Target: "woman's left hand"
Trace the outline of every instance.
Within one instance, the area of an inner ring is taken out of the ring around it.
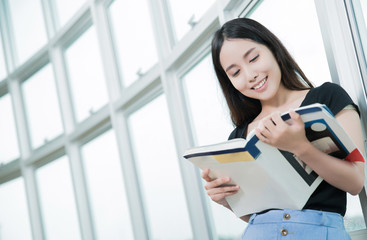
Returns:
[[[294,153],[304,144],[309,142],[305,134],[304,123],[299,114],[292,110],[289,112],[291,119],[286,122],[282,119],[279,112],[270,115],[262,119],[259,123],[256,129],[256,136],[263,142],[278,148],[282,150]]]

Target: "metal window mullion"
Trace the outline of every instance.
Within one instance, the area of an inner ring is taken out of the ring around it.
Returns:
[[[233,8],[229,7],[236,2],[238,1],[236,0],[225,0],[227,1],[220,0],[216,0],[218,14],[219,24],[221,26],[226,22],[229,20],[234,18],[235,16],[231,10]]]
[[[82,239],[95,239],[92,215],[88,198],[87,188],[78,144],[72,140],[70,136],[75,132],[75,120],[70,88],[69,84],[67,71],[64,60],[64,49],[60,46],[52,46],[50,53],[50,61],[52,62],[54,71],[57,90],[63,125],[67,141],[65,147],[69,162],[71,173],[74,193],[78,214]]]
[[[161,60],[161,64],[163,64],[163,68],[167,70],[169,69],[173,69],[177,67],[181,67],[181,65],[186,63],[188,58],[197,53],[198,46],[201,46],[209,41],[210,43],[214,31],[218,29],[218,22],[219,24],[217,9],[217,5],[212,5],[194,28],[193,31],[191,31],[174,47],[170,53],[166,58]]]
[[[126,118],[122,112],[116,112],[111,115],[112,124],[114,129],[117,142],[124,182],[126,191],[126,195],[130,211],[130,217],[133,229],[135,239],[149,239],[149,228],[147,220],[147,216],[145,214],[144,200],[142,196],[142,192],[139,183],[136,164],[135,163],[132,150],[131,141]]]
[[[189,123],[188,114],[186,113],[184,99],[180,90],[181,88],[180,80],[176,78],[175,73],[163,73],[162,80],[167,101],[168,107],[177,153],[186,198],[194,239],[213,239],[214,235],[214,230],[211,226],[211,222],[209,210],[205,196],[203,192],[203,186],[199,171],[195,167],[182,157],[184,152],[189,146],[193,146],[194,142]]]
[[[64,60],[63,51],[64,51],[61,47],[57,46],[53,46],[50,51],[50,61],[53,65],[54,74],[56,85],[57,92],[64,130],[65,134],[69,134],[72,133],[75,127],[75,121],[72,100],[71,95],[71,91],[67,77],[67,71]]]
[[[51,0],[41,0],[42,10],[44,18],[45,24],[45,25],[47,32],[48,40],[52,39],[56,32],[56,30],[60,24],[59,25],[58,11],[56,11],[56,6],[55,1]]]
[[[93,216],[91,211],[87,188],[82,161],[82,158],[80,154],[80,145],[76,142],[70,142],[69,139],[65,147],[67,155],[69,159],[69,164],[70,166],[73,185],[74,192],[78,214],[82,239],[94,240],[95,236],[93,222]]]
[[[31,150],[29,134],[27,128],[25,113],[21,93],[20,84],[17,79],[9,79],[9,90],[12,100],[13,105],[15,122],[18,136],[18,141],[21,155],[20,160],[20,166],[21,174],[24,178],[28,209],[32,231],[33,237],[35,239],[44,239],[42,222],[36,183],[34,175],[33,167],[30,165],[25,165],[25,160],[28,159],[31,154]]]
[[[151,18],[153,28],[153,32],[157,50],[158,56],[159,61],[162,61],[170,52],[175,43],[175,39],[173,27],[173,21],[170,20],[170,14],[168,5],[167,0],[155,0],[149,1],[147,0],[149,11]]]
[[[75,130],[75,124],[73,107],[72,103],[71,92],[67,78],[67,71],[65,66],[63,53],[64,49],[59,46],[54,46],[50,51],[50,59],[53,65],[58,95],[64,129],[67,141],[65,145],[66,152],[69,160],[75,199],[78,213],[78,217],[80,225],[81,234],[83,239],[95,239],[92,216],[87,192],[86,183],[84,175],[81,157],[79,151],[79,147],[76,142],[72,142],[70,137]]]
[[[14,114],[15,124],[17,130],[18,142],[20,154],[22,160],[26,159],[30,156],[31,152],[31,146],[30,141],[29,132],[27,128],[27,124],[24,104],[23,103],[21,91],[21,87],[18,79],[8,79],[8,88],[10,96],[12,101],[12,105]]]
[[[181,173],[184,190],[194,239],[213,239],[213,233],[211,228],[209,215],[205,197],[203,193],[201,180],[199,172],[191,165],[182,158],[182,154],[184,150],[193,143],[191,132],[189,129],[187,116],[183,106],[183,99],[180,93],[180,88],[179,79],[177,79],[177,71],[174,71],[170,63],[174,57],[174,63],[185,54],[186,58],[189,54],[184,51],[179,54],[170,51],[175,43],[175,39],[172,27],[172,22],[168,19],[170,15],[167,1],[153,1],[149,6],[153,20],[154,32],[158,50],[160,76],[167,103],[177,152],[179,168]],[[203,26],[210,26],[213,17],[212,14],[207,15],[210,19],[203,18],[201,24],[195,27],[198,32],[204,31]],[[201,39],[201,34],[197,35],[194,34],[196,39]],[[187,37],[181,41],[180,45],[188,46],[183,43]],[[166,26],[161,28],[157,26]]]
[[[127,94],[132,96],[133,99],[129,98],[124,101],[120,101],[114,104],[115,112],[113,113],[111,118],[115,131],[119,152],[121,159],[122,170],[124,174],[124,178],[130,209],[131,219],[135,237],[135,239],[151,239],[151,229],[148,219],[144,195],[141,187],[141,183],[139,179],[139,170],[134,157],[132,141],[129,129],[128,119],[130,115],[144,106],[163,93],[159,81],[159,77],[155,77],[155,68],[147,75],[143,76],[143,78],[127,89]]]
[[[252,10],[253,12],[254,6],[255,6],[261,2],[263,0],[228,0],[224,1],[220,0],[217,0],[219,11],[221,11],[221,13],[219,16],[220,21],[220,25],[222,25],[226,22],[232,19],[239,17],[244,17],[248,15]]]
[[[91,15],[96,29],[99,48],[101,54],[104,73],[106,86],[107,86],[109,98],[110,102],[114,102],[120,97],[121,87],[120,83],[119,78],[118,66],[116,62],[115,49],[114,51],[113,45],[108,18],[106,14],[106,9],[107,5],[100,3],[96,3],[91,5]]]
[[[146,217],[144,213],[144,207],[136,172],[136,168],[131,151],[132,147],[129,144],[130,142],[126,120],[122,113],[120,108],[115,108],[115,103],[121,96],[121,84],[119,80],[119,74],[117,60],[114,50],[110,23],[106,12],[110,2],[95,1],[91,6],[91,14],[96,30],[102,59],[106,85],[108,90],[110,117],[115,134],[120,157],[121,169],[123,176],[128,204],[130,211],[130,217],[133,229],[132,230],[136,239],[149,239],[148,228]]]
[[[2,38],[6,67],[8,74],[16,67],[16,64],[18,60],[17,58],[17,54],[15,44],[14,37],[11,20],[9,14],[10,16],[10,10],[8,5],[7,0],[0,0],[0,29]]]
[[[56,31],[57,12],[53,10],[55,9],[54,5],[55,5],[54,1],[48,0],[41,0],[42,11],[43,13],[45,25],[47,31],[48,39],[49,40],[53,37]]]
[[[29,213],[31,226],[32,230],[33,239],[37,239],[41,240],[45,239],[41,210],[40,205],[40,201],[38,191],[35,174],[34,167],[24,164],[24,162],[21,162],[21,172],[24,179],[25,187],[27,198],[28,209]]]

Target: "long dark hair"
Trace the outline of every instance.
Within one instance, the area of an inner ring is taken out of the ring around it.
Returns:
[[[313,88],[312,84],[308,79],[295,61],[277,37],[265,27],[256,21],[248,18],[238,18],[227,22],[215,33],[212,42],[212,58],[216,74],[225,97],[230,111],[232,122],[237,126],[241,125],[255,118],[261,111],[261,105],[259,100],[250,98],[245,96],[236,89],[235,89],[221,65],[220,60],[220,54],[223,43],[226,39],[249,39],[265,46],[268,47],[274,56],[281,70],[281,82],[287,89],[294,90],[303,90]]]

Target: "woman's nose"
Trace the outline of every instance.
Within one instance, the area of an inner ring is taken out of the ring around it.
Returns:
[[[248,82],[256,82],[257,78],[259,75],[258,73],[253,71],[249,69],[247,70],[245,70],[246,78]]]

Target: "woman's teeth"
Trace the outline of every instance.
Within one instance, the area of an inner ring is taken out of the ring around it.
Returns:
[[[258,85],[254,87],[254,90],[256,90],[262,87],[265,83],[267,79],[268,78],[266,78],[262,80]]]

